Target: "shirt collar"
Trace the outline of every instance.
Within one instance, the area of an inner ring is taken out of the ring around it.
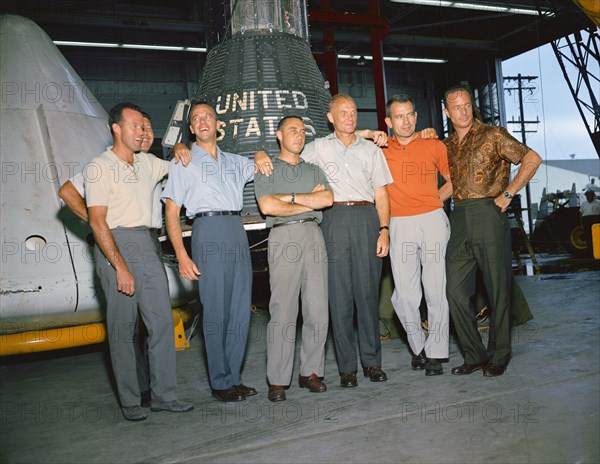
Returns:
[[[477,119],[474,118],[472,127],[470,128],[470,132],[476,132],[480,130],[484,126],[482,122]]]
[[[112,149],[114,147],[109,147],[105,152],[109,158],[110,159],[115,162],[121,162],[125,164],[130,164],[125,161],[125,160],[121,159],[118,155],[116,155]],[[138,154],[134,152],[133,157],[133,163],[135,164],[138,160]]]
[[[282,159],[278,156],[276,156],[273,160],[274,163],[284,163],[290,166],[294,167],[299,165],[305,162],[302,157],[299,158],[299,162],[297,164],[293,165],[290,163]]]
[[[210,156],[213,160],[212,155],[209,154],[209,153],[199,146],[194,142],[192,146],[191,152],[193,156],[195,154],[199,155],[203,155]],[[220,160],[220,158],[223,153],[218,145],[217,146],[217,156]]]
[[[422,140],[422,138],[420,132],[417,132],[417,137],[409,142],[408,144],[404,145],[400,143],[394,135],[388,138],[388,144],[391,144],[392,148],[397,148],[397,149],[405,147],[418,140]]]
[[[484,124],[480,121],[474,117],[473,122],[473,123],[469,130],[465,136],[465,137],[469,135],[471,133],[475,133],[481,130],[484,126]],[[449,141],[453,142],[458,143],[458,134],[456,130],[455,129],[450,137],[449,136]]]
[[[343,142],[336,136],[335,131],[324,137],[327,139],[336,141],[343,145]],[[361,143],[361,139],[364,140],[359,136],[355,134],[355,138],[354,140],[347,148],[357,144]]]

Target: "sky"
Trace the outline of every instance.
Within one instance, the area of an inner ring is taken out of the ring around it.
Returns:
[[[599,159],[594,148],[583,120],[578,110],[551,45],[548,44],[503,62],[502,67],[504,76],[538,76],[539,78],[531,83],[538,88],[532,94],[524,93],[524,120],[540,120],[539,124],[528,125],[527,130],[538,130],[535,134],[527,134],[526,144],[545,160],[570,159],[570,155],[575,154],[575,159]],[[505,91],[505,99],[508,122],[513,118],[519,120],[518,100],[514,91],[510,96]],[[508,124],[509,129],[517,139],[521,141],[520,124]],[[588,65],[593,67],[591,71],[596,76],[600,75],[598,62],[590,59]],[[516,82],[505,81],[505,87],[516,87]],[[592,120],[591,112],[584,110],[588,121]]]

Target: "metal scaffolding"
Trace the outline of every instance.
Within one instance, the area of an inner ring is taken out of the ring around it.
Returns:
[[[598,63],[600,63],[599,42],[599,36],[597,27],[589,27],[551,42],[552,47],[557,58],[581,116],[597,153],[600,158],[600,107],[599,103],[600,83],[600,77],[598,73]],[[588,119],[590,112],[593,118],[593,125]],[[567,72],[575,70],[574,75]],[[595,68],[596,73],[592,72]]]

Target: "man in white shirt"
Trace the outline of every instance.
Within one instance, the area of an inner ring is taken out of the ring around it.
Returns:
[[[84,177],[82,173],[78,173],[65,182],[59,190],[58,194],[64,204],[70,208],[73,213],[86,222],[88,221],[88,217],[87,206],[85,202]],[[150,391],[148,367],[148,361],[146,351],[146,340],[139,340],[139,317],[133,333],[134,347],[136,349],[137,367],[137,372],[141,393],[141,403],[142,407],[150,407],[151,396]],[[155,187],[152,220],[152,228],[157,230],[156,237],[158,239],[158,233],[162,227],[162,204],[160,200],[160,195],[162,191],[162,184],[160,183]],[[141,147],[141,152],[145,153],[149,153],[154,140],[154,136],[151,119],[147,113],[143,112],[144,132]],[[157,241],[157,249],[160,250],[160,245]]]
[[[592,189],[588,189],[585,193],[586,200],[582,201],[580,206],[581,222],[584,232],[588,252],[593,255],[592,228],[594,224],[600,223],[600,200],[596,198],[596,194]]]
[[[114,140],[114,146],[94,159],[86,166],[85,187],[89,221],[97,244],[95,255],[96,267],[107,302],[107,326],[111,359],[123,416],[130,421],[144,420],[147,416],[140,406],[140,388],[136,374],[137,360],[132,340],[138,312],[148,330],[148,356],[150,371],[151,411],[187,412],[194,408],[191,404],[177,401],[177,389],[173,321],[170,308],[168,283],[165,270],[157,250],[155,238],[152,234],[152,199],[156,185],[167,175],[169,163],[146,153],[139,153],[144,135],[142,111],[135,104],[121,103],[114,106],[109,113],[109,123]]]

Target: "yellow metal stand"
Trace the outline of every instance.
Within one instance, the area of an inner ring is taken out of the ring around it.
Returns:
[[[11,334],[0,334],[0,356],[5,356],[55,350],[102,343],[107,340],[106,324],[103,322],[77,326],[53,328]],[[190,343],[185,334],[184,325],[190,318],[191,312],[176,308],[172,310],[174,323],[175,345],[176,351],[182,351],[190,348]]]
[[[593,224],[592,227],[592,243],[593,255],[595,259],[600,259],[600,224]]]
[[[177,310],[173,310],[174,327],[175,343],[175,347],[176,351],[182,351],[190,348],[190,341],[186,337],[184,329],[184,322],[181,313]]]

